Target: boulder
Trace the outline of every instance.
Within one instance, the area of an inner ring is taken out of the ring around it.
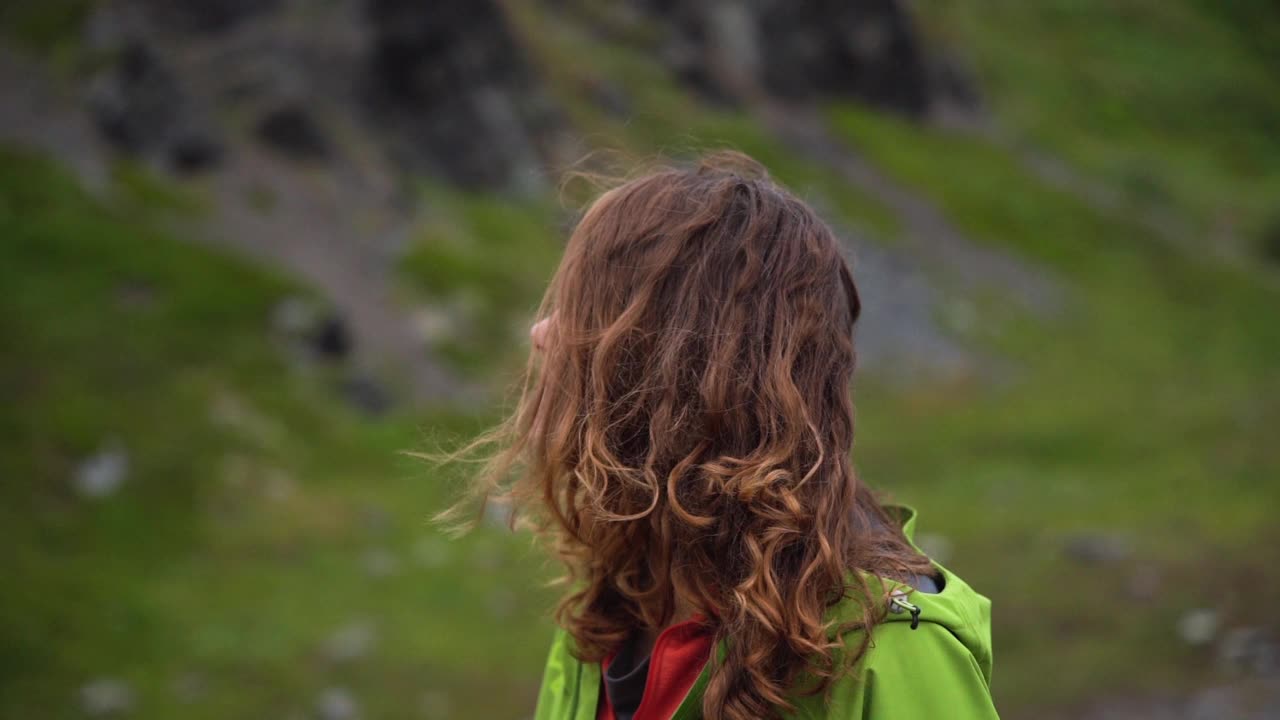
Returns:
[[[330,144],[325,134],[308,110],[299,104],[287,103],[269,110],[260,118],[256,126],[257,139],[274,150],[296,160],[322,160],[328,157],[330,150]]]
[[[661,55],[677,76],[714,99],[743,98],[759,93],[790,101],[818,98],[851,98],[916,117],[927,116],[938,105],[977,107],[977,91],[962,63],[927,46],[906,3],[901,0],[760,0],[753,2],[684,3],[677,0],[630,0],[641,14],[666,27]]]
[[[184,100],[177,79],[152,48],[142,41],[134,40],[125,45],[119,53],[117,61],[95,79],[90,88],[88,100],[90,112],[97,128],[107,141],[120,150],[131,153],[147,152],[165,143],[174,131],[179,119],[179,110]]]
[[[185,174],[212,169],[224,155],[224,147],[193,110],[178,76],[155,48],[143,40],[135,38],[126,42],[116,54],[116,60],[94,78],[88,91],[88,108],[95,125],[103,138],[117,150],[133,155],[154,158]]]
[[[375,118],[400,137],[401,145],[396,154],[412,164],[436,171],[467,188],[493,188],[536,182],[541,165],[544,138],[558,122],[547,99],[513,39],[501,8],[492,0],[443,0],[427,3],[410,0],[371,0],[367,5],[373,36],[367,75],[370,108]]]
[[[234,29],[253,16],[272,10],[279,5],[279,0],[183,0],[177,3],[170,0],[139,0],[145,11],[168,27],[187,33],[220,33]]]

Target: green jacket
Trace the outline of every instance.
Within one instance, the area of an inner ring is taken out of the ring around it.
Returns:
[[[784,717],[811,720],[822,718],[881,720],[913,720],[917,718],[947,718],[951,720],[979,720],[998,719],[989,691],[992,668],[990,624],[990,601],[935,561],[934,566],[945,582],[940,593],[910,592],[910,588],[888,580],[888,588],[908,590],[907,602],[893,605],[884,622],[872,630],[872,644],[854,672],[835,680],[828,704],[821,695],[794,697],[795,711]],[[534,720],[595,720],[601,682],[599,664],[578,662],[570,652],[572,639],[562,628],[556,632],[546,664]],[[710,662],[679,708],[673,720],[701,719],[701,698],[710,670]],[[916,511],[906,506],[890,506],[889,510],[900,518],[906,537],[914,543]],[[837,615],[861,612],[850,601],[833,609]],[[917,629],[912,629],[913,608],[919,608]]]

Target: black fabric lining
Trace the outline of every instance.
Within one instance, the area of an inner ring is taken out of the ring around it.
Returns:
[[[912,578],[910,585],[918,591],[927,594],[938,594],[946,584],[943,578],[940,574],[935,576],[917,575]]]
[[[603,675],[604,688],[608,698],[609,704],[618,720],[631,720],[642,701],[647,679],[651,656],[647,655],[640,660],[635,657],[635,637],[633,634],[619,650]]]

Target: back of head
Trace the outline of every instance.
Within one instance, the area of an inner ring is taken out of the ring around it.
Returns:
[[[691,607],[712,618],[729,651],[706,689],[703,713],[709,718],[766,718],[782,706],[802,675],[818,679],[810,689],[820,690],[838,669],[837,640],[826,623],[826,610],[849,595],[867,596],[855,570],[900,577],[929,567],[885,518],[871,492],[857,481],[849,462],[854,432],[850,383],[855,364],[854,327],[860,308],[854,281],[833,233],[806,204],[773,182],[759,166],[742,155],[718,155],[692,168],[662,168],[606,191],[587,211],[573,233],[538,314],[550,323],[544,350],[532,363],[517,412],[493,435],[503,446],[481,475],[481,491],[506,493],[552,539],[574,582],[559,610],[583,660],[600,660],[636,627],[661,628],[672,621],[680,607]],[[869,602],[861,625],[876,622]]]

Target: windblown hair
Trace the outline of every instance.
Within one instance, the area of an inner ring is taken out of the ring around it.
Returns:
[[[855,365],[854,328],[861,302],[834,233],[801,201],[769,179],[764,169],[743,155],[710,155],[693,169],[662,168],[611,189],[581,217],[537,314],[552,321],[544,353],[531,355],[518,405],[506,421],[458,452],[497,444],[478,474],[474,490],[485,502],[499,496],[549,538],[567,569],[568,590],[556,613],[583,661],[600,661],[638,628],[660,629],[674,621],[679,605],[702,612],[728,651],[714,668],[703,699],[703,715],[712,720],[744,720],[778,715],[794,692],[823,692],[836,674],[861,658],[884,608],[862,575],[899,578],[929,570],[928,560],[915,552],[850,465],[855,421],[849,386]],[[850,598],[863,610],[837,628],[828,610]],[[861,640],[849,647],[841,636],[859,628]]]

